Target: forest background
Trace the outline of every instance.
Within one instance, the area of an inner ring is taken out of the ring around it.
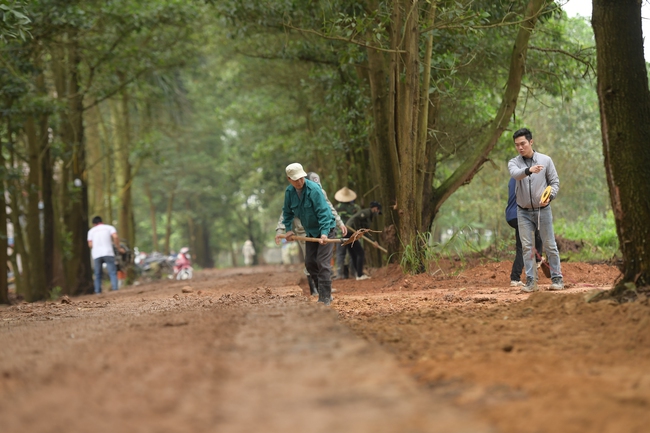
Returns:
[[[396,236],[379,240],[391,250],[390,257],[373,250],[369,259],[376,265],[401,258],[421,238],[427,254],[478,252],[488,246],[507,259],[513,248],[513,230],[505,223],[509,159],[516,155],[510,133],[523,125],[533,130],[536,150],[552,156],[561,179],[561,192],[553,204],[557,235],[586,243],[581,259],[612,259],[618,247],[605,176],[595,75],[594,33],[586,19],[567,17],[556,3],[541,0],[455,1],[422,2],[422,9],[397,17],[387,1],[197,1],[163,0],[67,1],[0,1],[3,20],[0,65],[0,168],[5,191],[0,216],[6,204],[12,226],[14,251],[22,257],[22,272],[15,274],[17,290],[29,300],[49,298],[53,291],[75,295],[91,289],[90,260],[85,238],[92,215],[113,223],[130,247],[167,253],[189,245],[199,267],[237,265],[242,242],[251,238],[259,251],[271,244],[286,185],[284,166],[294,161],[319,174],[329,195],[345,185],[358,192],[360,206],[381,200],[385,211],[375,228]],[[417,87],[408,74],[427,84],[418,95],[427,95],[428,117],[405,119],[426,126],[418,130],[423,158],[414,144],[412,166],[388,167],[393,161],[408,162],[403,154],[394,159],[382,148],[381,123],[381,91],[377,83],[392,82],[398,93]],[[377,80],[383,67],[410,49],[422,58],[413,72],[406,63],[400,73]],[[514,48],[522,35],[527,36],[520,85],[512,87]],[[399,19],[407,29],[415,15],[421,38],[402,48],[405,38],[394,38]],[[403,216],[409,197],[431,197]],[[0,233],[0,252],[9,240],[8,233]],[[516,106],[503,103],[514,89]],[[416,165],[424,160],[436,162],[430,167]],[[416,233],[404,232],[403,225],[415,227]],[[17,270],[16,253],[9,257]]]

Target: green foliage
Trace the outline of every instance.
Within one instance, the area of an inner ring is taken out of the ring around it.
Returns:
[[[12,39],[26,40],[29,35],[31,21],[27,14],[25,3],[21,1],[1,0],[0,3],[0,41],[5,42]]]
[[[427,266],[430,260],[422,260],[422,256],[426,257],[431,254],[432,250],[429,246],[428,239],[430,234],[419,233],[417,237],[413,242],[406,244],[402,243],[402,252],[400,256],[400,267],[404,273],[413,274],[417,274],[424,271],[428,271]]]
[[[435,273],[440,268],[438,265],[441,260],[460,260],[464,265],[468,255],[476,256],[482,253],[484,246],[477,231],[474,227],[468,225],[454,232],[443,241],[438,242],[434,240],[433,234],[429,232],[425,233],[419,233],[415,241],[410,244],[403,245],[403,252],[400,257],[400,267],[404,273],[413,274],[417,274],[422,272]]]
[[[62,287],[58,286],[56,286],[50,290],[50,301],[54,301],[58,300],[61,296],[63,292],[63,291]]]
[[[594,213],[585,218],[568,220],[564,218],[556,219],[554,223],[556,235],[568,239],[584,243],[584,247],[577,253],[573,252],[568,252],[563,254],[563,258],[576,261],[609,260],[618,255],[619,251],[619,246],[614,217],[612,211],[605,213]]]
[[[183,187],[183,196],[196,200],[204,218],[213,221],[213,242],[223,251],[251,236],[270,236],[280,208],[279,199],[286,185],[282,170],[288,162],[298,161],[321,174],[325,188],[332,191],[345,184],[363,193],[369,165],[367,150],[372,126],[367,88],[361,74],[366,58],[362,46],[340,42],[339,36],[386,47],[391,5],[383,1],[374,10],[365,10],[361,2],[212,2],[217,17],[226,19],[213,28],[202,55],[202,66],[183,78],[190,111],[183,110],[189,135],[183,135],[184,155],[163,156],[152,173],[159,173],[167,160],[170,168],[183,166],[186,158],[192,173],[180,168],[173,176],[179,179],[173,188]],[[434,29],[434,49],[431,90],[442,95],[439,129],[433,132],[438,150],[437,182],[444,180],[473,149],[474,139],[494,113],[512,42],[518,26],[489,26],[508,19],[514,21],[525,2],[485,2],[471,2],[471,7],[442,1]],[[576,60],[549,49],[555,48],[582,55],[578,47],[584,46],[585,26],[574,32],[568,30],[583,24],[561,21],[556,12],[544,17],[545,30],[534,36],[539,51],[529,52],[533,69],[526,85],[520,120],[533,119],[538,113],[530,109],[550,102],[537,103],[541,91],[558,95],[555,105],[584,88],[573,83],[584,72]],[[500,186],[507,185],[507,175],[500,163],[486,166],[469,187],[461,189],[459,198],[441,210],[440,224],[448,220],[454,233],[471,224],[485,240],[492,231],[497,245],[503,235],[502,209],[507,195]],[[505,137],[499,143],[495,160],[506,160],[512,156],[511,140]],[[199,186],[206,182],[218,186],[218,197]],[[311,33],[290,30],[294,27],[318,31],[330,39],[320,38]],[[565,77],[561,81],[543,70],[560,70]],[[189,211],[176,209],[174,218],[182,220]],[[141,227],[149,225],[147,217],[138,217]],[[219,211],[209,210],[213,203],[219,203]],[[207,144],[213,148],[208,154],[202,150]],[[250,233],[253,219],[258,232]],[[162,200],[157,209],[165,209]]]
[[[172,195],[171,249],[189,245],[200,229],[216,256],[251,237],[257,246],[268,244],[275,228],[286,183],[283,168],[294,160],[319,173],[329,195],[346,184],[362,196],[375,188],[368,151],[373,129],[365,43],[390,49],[392,2],[380,1],[371,9],[362,1],[249,1],[121,0],[102,2],[39,0],[24,2],[0,1],[0,42],[3,46],[0,79],[3,143],[13,143],[4,150],[14,158],[14,166],[7,169],[10,188],[20,189],[24,173],[17,168],[25,158],[22,141],[26,116],[46,113],[53,167],[69,167],[75,152],[60,137],[66,124],[67,100],[56,100],[55,72],[66,60],[60,48],[78,44],[80,86],[86,110],[95,103],[99,113],[99,160],[89,163],[89,171],[101,170],[105,184],[105,210],[117,213],[115,141],[122,131],[114,116],[121,94],[128,95],[133,197],[138,246],[145,251],[162,249],[168,201]],[[555,12],[542,15],[543,31],[535,32],[515,124],[533,128],[539,150],[554,157],[563,185],[553,210],[556,216],[570,221],[608,209],[600,145],[597,105],[592,84],[579,78],[592,76],[583,59],[591,60],[592,32],[583,21],[563,20]],[[436,151],[435,185],[447,178],[474,149],[476,139],[498,106],[517,25],[500,25],[518,22],[525,0],[441,1],[434,25],[420,21],[422,34],[433,34],[431,82],[422,88],[439,97],[437,129],[430,131]],[[486,166],[441,208],[433,233],[421,234],[414,245],[405,245],[401,265],[410,273],[439,259],[478,253],[488,244],[505,247],[512,233],[503,220],[508,178],[504,165],[514,153],[510,137],[503,136]],[[56,194],[73,193],[72,200],[80,200],[80,188],[71,186],[74,179],[61,177]],[[63,258],[69,260],[73,252],[70,233],[63,230],[57,241]],[[149,187],[159,243],[153,246],[150,204],[145,189]],[[34,80],[43,72],[45,92]],[[13,127],[8,141],[7,124]]]
[[[479,234],[482,230],[470,224],[450,230],[439,242],[432,233],[420,234],[413,244],[403,245],[404,252],[400,257],[400,266],[405,273],[414,274],[420,273],[424,269],[428,273],[433,273],[440,269],[439,262],[443,260],[460,261],[463,266],[470,258],[478,258],[484,260],[514,260],[514,231],[507,227],[507,235],[496,239],[487,239]],[[594,213],[585,218],[570,220],[561,217],[553,222],[556,237],[575,242],[582,247],[577,251],[561,251],[562,261],[595,261],[610,260],[619,255],[618,239],[612,211],[605,213]],[[419,261],[419,257],[425,257],[424,263]],[[419,255],[415,248],[420,248]]]

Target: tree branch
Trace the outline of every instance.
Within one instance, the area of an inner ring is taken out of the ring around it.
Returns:
[[[308,62],[333,66],[338,66],[338,62],[326,60],[322,60],[308,55],[303,54],[299,54],[291,58],[291,59],[273,55],[261,54],[252,54],[244,52],[237,50],[235,50],[236,53],[245,57],[262,59],[269,60],[291,60],[295,59]]]
[[[528,49],[543,52],[549,52],[562,54],[567,56],[585,65],[595,73],[595,69],[591,63],[577,55],[571,53],[561,49],[541,48],[542,47],[529,46]]]
[[[339,41],[349,43],[360,46],[364,48],[371,49],[378,51],[390,53],[406,53],[406,51],[400,50],[394,50],[373,46],[366,43],[357,41],[351,38],[346,38],[335,36],[329,36],[323,33],[314,30],[298,28],[286,23],[282,24],[288,28],[303,33],[313,34],[325,39]]]
[[[123,82],[118,86],[103,96],[94,100],[91,104],[83,107],[81,111],[85,111],[97,105],[107,99],[113,96],[125,88],[126,86],[134,81],[147,71],[151,70],[151,68],[146,68],[141,70],[128,79]]]
[[[133,82],[146,72],[155,69],[148,67],[150,68],[145,68],[139,71],[130,78],[121,83],[121,84],[103,96],[94,100],[91,104],[82,108],[83,112],[84,111],[91,108],[97,105],[107,99],[113,96],[123,89],[129,84]],[[170,64],[161,69],[169,68],[177,66],[181,66],[183,63],[181,60],[181,62]]]
[[[437,29],[486,29],[495,28],[527,23],[531,19],[537,19],[541,14],[550,12],[556,9],[548,10],[541,9],[541,10],[531,17],[524,17],[523,19],[515,21],[506,21],[507,18],[514,13],[509,13],[504,16],[502,20],[495,22],[483,25],[472,26],[454,25],[434,25],[422,30],[423,33],[429,31]]]

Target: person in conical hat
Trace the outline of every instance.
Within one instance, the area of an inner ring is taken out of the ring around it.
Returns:
[[[347,220],[346,225],[357,231],[370,228],[370,225],[376,214],[382,215],[382,205],[376,201],[372,201],[369,208],[363,209],[353,215]],[[364,280],[370,278],[369,276],[364,274],[363,270],[365,259],[365,252],[360,242],[354,242],[345,246],[351,254],[351,259],[355,266],[357,280]]]
[[[348,203],[353,201],[357,198],[357,194],[352,190],[347,187],[342,188],[336,192],[334,198],[340,203]]]
[[[339,203],[336,208],[337,211],[343,220],[346,221],[353,215],[359,211],[360,209],[359,205],[355,204],[354,201],[358,195],[355,192],[347,187],[343,187],[335,193],[335,198]],[[354,263],[348,259],[349,265],[346,265],[346,256],[348,256],[348,249],[338,245],[336,250],[337,264],[337,279],[347,279],[351,275],[355,275]]]

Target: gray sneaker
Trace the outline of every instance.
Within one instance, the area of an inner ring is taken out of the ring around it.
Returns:
[[[539,290],[537,284],[536,280],[528,278],[525,286],[521,288],[522,291],[527,293],[531,293]]]
[[[510,284],[511,287],[519,287],[524,286],[524,283],[520,281],[514,280],[512,280]]]
[[[549,288],[549,290],[555,290],[555,291],[564,289],[563,278],[561,277],[556,277],[552,278],[552,283]]]

